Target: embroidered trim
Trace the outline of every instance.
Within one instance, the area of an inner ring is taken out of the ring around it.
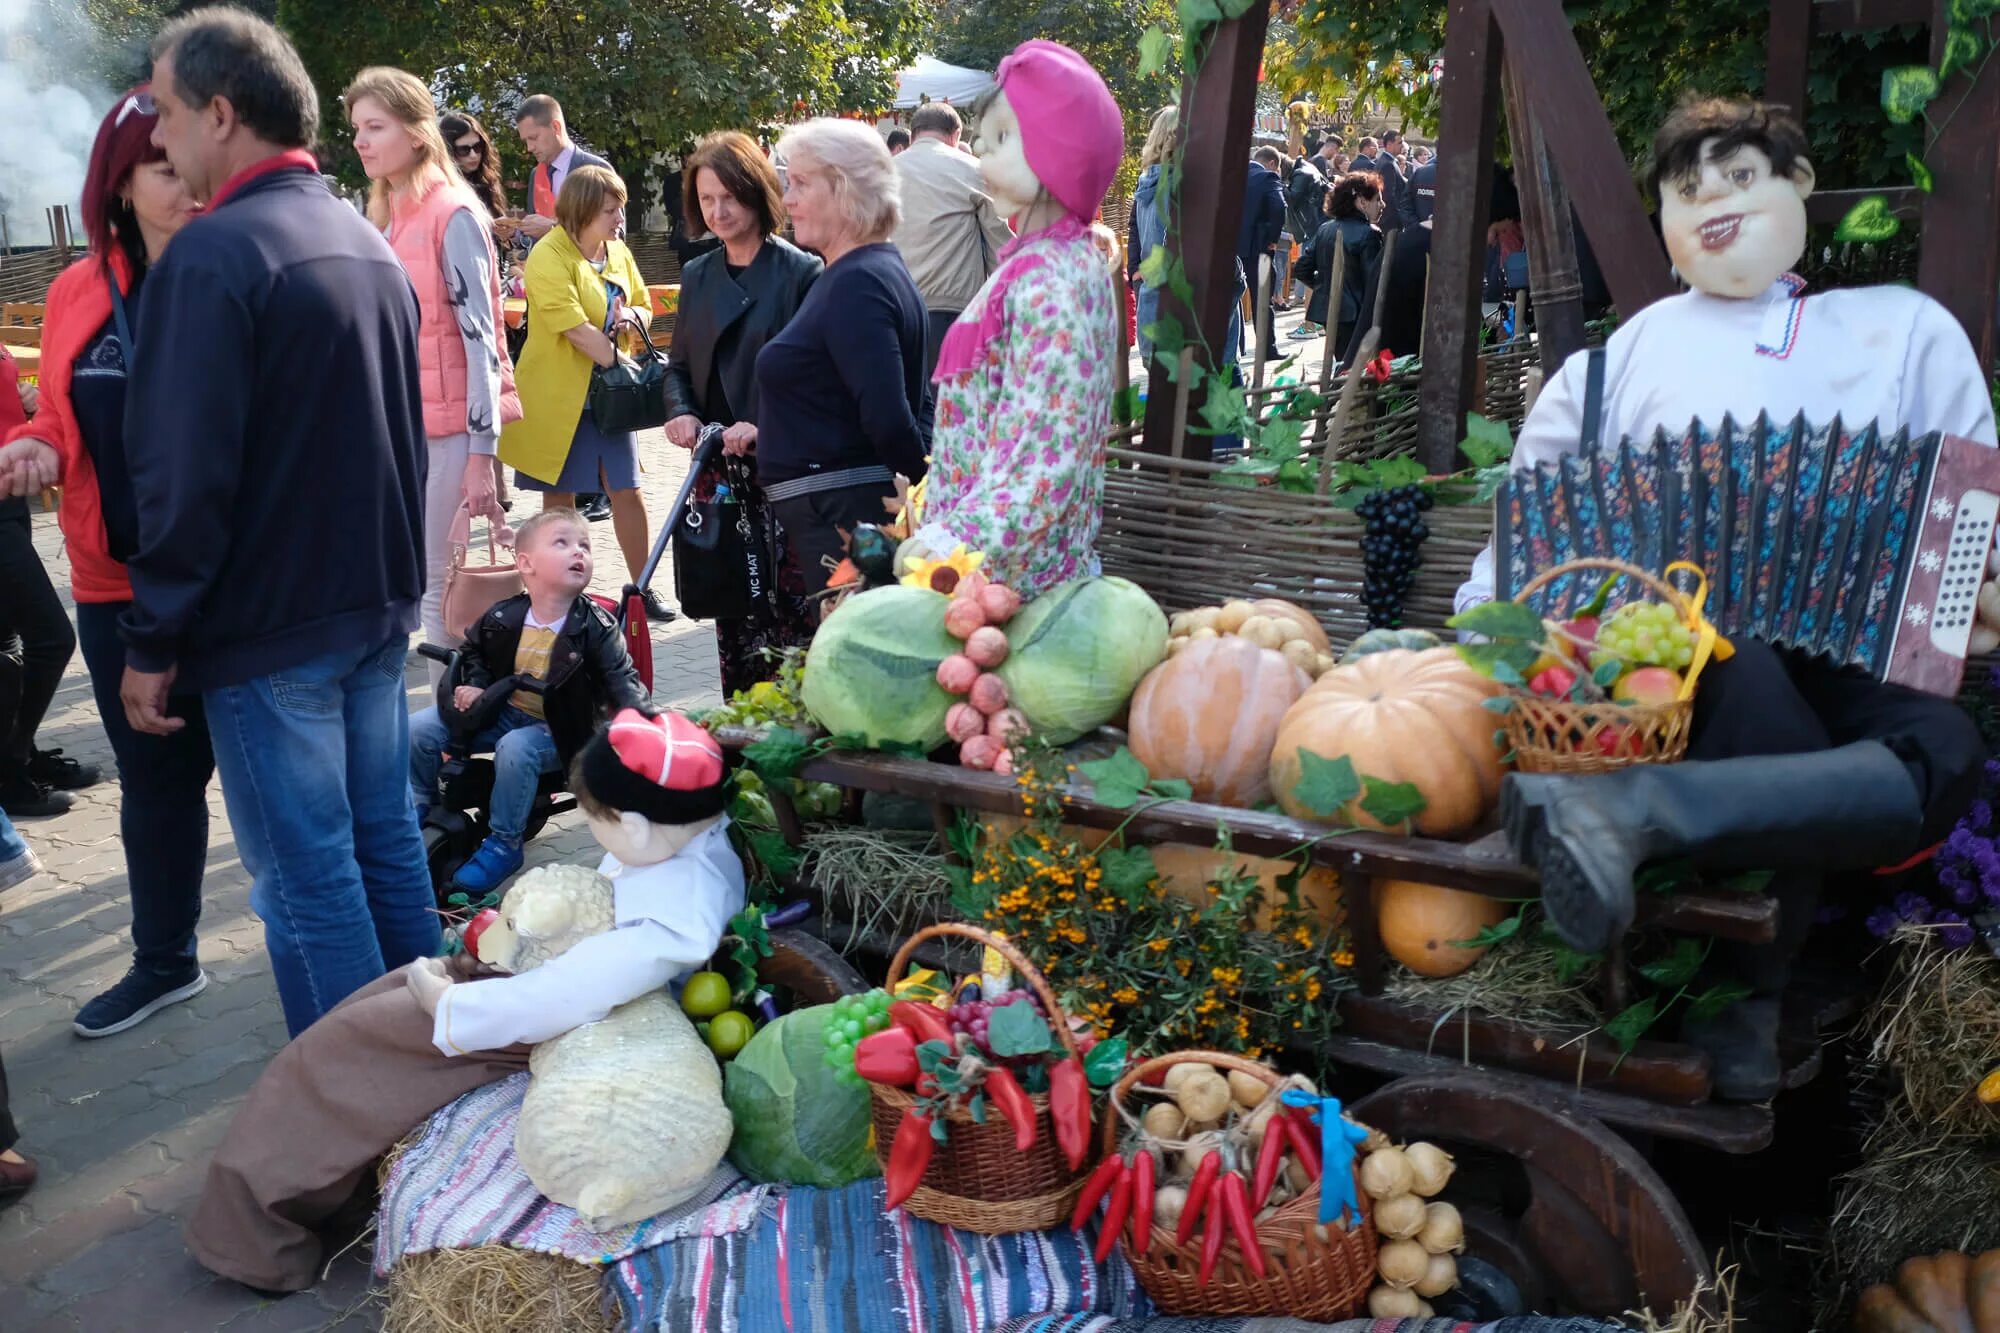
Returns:
[[[1789,289],[1790,297],[1781,303],[1773,302],[1767,311],[1764,326],[1756,348],[1757,354],[1778,359],[1788,359],[1795,347],[1801,330],[1806,300],[1804,293],[1807,282],[1796,274],[1786,273],[1777,280]]]

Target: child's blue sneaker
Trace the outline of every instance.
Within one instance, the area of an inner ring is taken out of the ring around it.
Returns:
[[[454,888],[475,895],[492,892],[509,877],[521,869],[525,858],[521,842],[491,834],[458,871],[452,880]]]

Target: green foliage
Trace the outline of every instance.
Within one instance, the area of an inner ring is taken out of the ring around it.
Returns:
[[[529,93],[549,92],[561,102],[575,138],[613,161],[636,196],[647,190],[655,154],[677,151],[703,133],[729,127],[753,131],[815,114],[882,108],[893,99],[894,75],[915,53],[930,19],[928,0],[802,0],[782,6],[712,5],[695,0],[399,0],[279,0],[278,19],[297,43],[325,103],[325,139],[344,176],[360,179],[348,151],[339,94],[358,68],[391,63],[430,77],[441,107],[468,107],[481,115],[503,155],[505,177],[517,201],[532,167],[512,128],[512,108]]]
[[[1101,74],[1123,112],[1128,142],[1135,149],[1142,143],[1153,112],[1177,98],[1180,69],[1175,59],[1174,31],[1179,27],[1174,0],[968,0],[940,8],[932,47],[940,60],[990,71],[1022,40],[1039,36],[1059,41],[1080,52]],[[1156,26],[1160,36],[1147,35]]]

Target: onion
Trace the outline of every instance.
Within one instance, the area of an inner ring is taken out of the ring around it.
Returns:
[[[1184,1180],[1193,1177],[1206,1154],[1223,1146],[1222,1135],[1211,1132],[1191,1134],[1186,1141],[1186,1145],[1180,1152],[1174,1171],[1176,1177]]]
[[[1022,603],[1021,596],[1014,590],[1001,584],[989,584],[978,591],[979,603],[989,623],[996,625],[1005,624],[1017,613]]]
[[[1002,749],[1000,743],[992,737],[982,734],[971,738],[961,744],[960,759],[962,766],[977,769],[991,770]]]
[[[1359,1172],[1360,1183],[1364,1191],[1377,1200],[1411,1192],[1414,1181],[1414,1173],[1408,1160],[1398,1148],[1390,1147],[1372,1152],[1364,1159]]]
[[[1197,1077],[1184,1080],[1174,1095],[1175,1102],[1191,1121],[1218,1121],[1229,1111],[1232,1101],[1227,1081],[1211,1072],[1205,1077]]]
[[[984,719],[986,732],[1005,744],[1029,733],[1030,727],[1024,715],[1018,709],[1006,708],[992,715],[991,719]]]
[[[1009,643],[1003,631],[991,625],[984,625],[974,630],[965,642],[965,655],[969,657],[980,667],[990,669],[997,667],[1005,661],[1009,652]]]
[[[1422,1280],[1427,1271],[1430,1257],[1417,1242],[1409,1240],[1393,1240],[1384,1243],[1378,1251],[1377,1268],[1384,1282],[1394,1287],[1407,1288]]]
[[[1160,1186],[1155,1192],[1153,1218],[1155,1226],[1172,1227],[1179,1219],[1184,1209],[1188,1193],[1185,1187],[1169,1184]]]
[[[997,776],[1005,777],[1011,776],[1014,771],[1013,760],[1010,749],[1002,748],[995,757],[992,770]]]
[[[961,652],[944,658],[937,669],[936,678],[941,688],[954,695],[966,695],[980,675],[978,666]]]
[[[1257,1108],[1264,1102],[1271,1090],[1271,1085],[1254,1075],[1238,1070],[1230,1070],[1227,1075],[1227,1082],[1233,1098],[1237,1104],[1247,1109]]]
[[[1414,1287],[1416,1294],[1423,1297],[1433,1297],[1441,1295],[1453,1289],[1458,1283],[1456,1264],[1449,1254],[1430,1255],[1425,1275]]]
[[[1425,1303],[1412,1291],[1384,1285],[1376,1287],[1369,1293],[1367,1307],[1369,1314],[1378,1318],[1416,1316],[1422,1313]]]
[[[1374,1225],[1382,1236],[1397,1240],[1413,1238],[1422,1230],[1426,1217],[1423,1200],[1415,1194],[1402,1194],[1378,1201],[1373,1208]]]
[[[1008,704],[1008,692],[1004,682],[999,676],[989,672],[980,674],[972,683],[968,697],[973,706],[981,712],[990,716],[1005,709]]]
[[[1418,1244],[1430,1254],[1457,1253],[1464,1248],[1463,1223],[1458,1211],[1452,1204],[1441,1202],[1427,1203],[1425,1222],[1417,1237]]]
[[[1414,1192],[1428,1199],[1441,1192],[1449,1180],[1455,1168],[1453,1156],[1428,1142],[1417,1142],[1407,1146],[1403,1151],[1414,1173]]]
[[[1187,1119],[1177,1106],[1169,1102],[1160,1102],[1148,1109],[1141,1119],[1141,1129],[1144,1134],[1158,1140],[1175,1141],[1181,1139]]]
[[[988,619],[978,600],[967,598],[954,598],[948,606],[944,618],[944,624],[948,633],[961,640],[968,640],[975,631],[987,625]]]
[[[1169,1093],[1177,1091],[1182,1083],[1190,1078],[1205,1074],[1213,1076],[1216,1072],[1213,1067],[1194,1061],[1188,1061],[1169,1066],[1162,1077],[1162,1084]]]
[[[962,744],[976,736],[984,734],[988,728],[988,718],[968,703],[960,702],[952,705],[946,716],[946,728],[948,736],[954,741]]]

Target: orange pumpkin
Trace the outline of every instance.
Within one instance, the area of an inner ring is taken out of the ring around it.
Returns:
[[[1467,970],[1483,956],[1487,946],[1459,947],[1453,942],[1471,939],[1486,927],[1496,925],[1507,916],[1506,904],[1487,896],[1409,881],[1392,880],[1377,882],[1375,890],[1379,934],[1385,950],[1400,964],[1425,977],[1450,977]]]
[[[1473,829],[1498,799],[1503,753],[1494,739],[1499,717],[1483,706],[1501,687],[1465,664],[1451,647],[1417,652],[1398,650],[1375,653],[1328,671],[1304,693],[1283,719],[1273,749],[1269,779],[1278,803],[1289,815],[1325,819],[1306,805],[1297,792],[1303,772],[1301,750],[1328,761],[1347,757],[1359,778],[1414,785],[1427,804],[1413,822],[1415,832],[1432,837],[1452,837]],[[1385,829],[1353,800],[1332,818],[1361,827]]]
[[[1253,613],[1267,617],[1285,619],[1300,626],[1306,639],[1318,653],[1331,653],[1331,643],[1325,631],[1309,611],[1294,604],[1276,598],[1264,598],[1252,602]]]
[[[1268,800],[1271,749],[1284,716],[1311,683],[1309,677],[1280,654],[1233,635],[1195,641],[1151,671],[1140,683],[1132,699],[1128,732],[1131,751],[1154,776],[1189,781],[1195,800],[1246,807]]]

